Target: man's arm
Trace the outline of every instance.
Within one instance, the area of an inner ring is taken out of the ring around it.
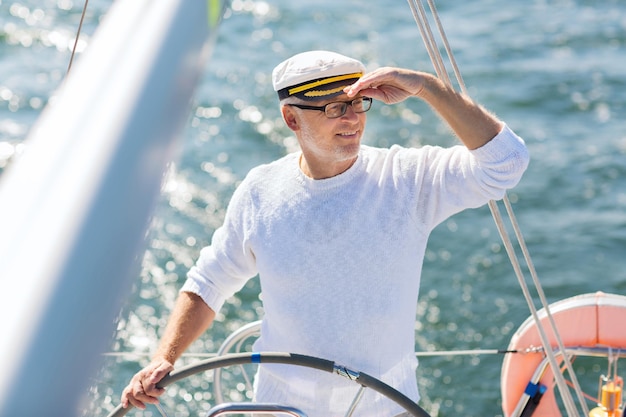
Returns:
[[[356,82],[344,90],[351,98],[359,93],[389,104],[400,102],[411,96],[417,96],[426,102],[444,119],[467,148],[474,149],[481,147],[495,137],[502,128],[502,122],[475,102],[465,95],[454,90],[432,74],[405,69],[385,67],[364,75]]]
[[[198,295],[187,292],[181,292],[178,298],[158,348],[150,364],[133,376],[130,382],[123,392],[121,398],[122,405],[125,409],[130,404],[143,410],[146,403],[158,404],[158,396],[163,395],[164,389],[157,388],[156,384],[173,369],[173,364],[189,346],[196,339],[209,328],[215,317],[215,313]]]

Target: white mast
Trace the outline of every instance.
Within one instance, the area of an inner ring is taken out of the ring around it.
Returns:
[[[112,7],[97,31],[87,51],[76,63],[53,101],[44,111],[25,142],[27,150],[7,168],[0,179],[0,367],[0,417],[73,416],[78,414],[77,405],[100,361],[100,354],[104,351],[123,297],[129,291],[131,279],[137,277],[144,247],[143,240],[167,164],[173,159],[178,138],[188,116],[192,95],[208,59],[223,8],[222,1],[176,0],[119,0]]]

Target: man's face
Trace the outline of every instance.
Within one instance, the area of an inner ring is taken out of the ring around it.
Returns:
[[[329,118],[324,111],[298,108],[297,105],[287,106],[294,114],[296,121],[296,128],[292,127],[297,136],[304,154],[310,163],[317,161],[321,163],[339,163],[352,160],[357,156],[366,122],[366,116],[364,112],[357,113],[352,105],[348,104],[343,115],[335,118]],[[328,100],[313,102],[306,102],[298,103],[308,106],[324,106],[330,103],[343,102],[351,102],[359,98],[349,98],[344,94]],[[359,100],[354,105],[359,110]]]

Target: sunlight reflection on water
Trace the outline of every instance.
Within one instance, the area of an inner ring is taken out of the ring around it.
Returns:
[[[626,294],[623,254],[626,243],[626,135],[623,130],[626,53],[626,10],[622,1],[607,1],[600,4],[571,0],[506,3],[483,0],[471,2],[440,1],[437,6],[471,95],[495,111],[526,139],[533,159],[524,180],[510,195],[540,276],[552,300],[596,290]],[[337,49],[361,58],[370,69],[380,65],[401,65],[430,71],[431,66],[407,7],[397,7],[389,2],[319,1],[314,8],[306,2],[235,0],[222,28],[214,56],[199,87],[184,138],[180,159],[171,165],[149,233],[149,243],[139,276],[120,316],[110,350],[140,354],[129,357],[106,357],[89,395],[85,415],[102,416],[116,405],[122,388],[131,375],[149,360],[186,272],[221,221],[230,195],[249,169],[297,149],[294,136],[283,126],[269,76],[274,64],[292,53],[315,48]],[[487,208],[460,213],[435,230],[428,246],[418,307],[421,319],[416,322],[416,348],[427,350],[502,348],[528,312]],[[82,5],[72,1],[24,0],[0,2],[0,174],[27,146],[22,141],[64,77]],[[498,380],[501,357],[450,357],[422,359],[418,375],[423,397],[442,414],[498,415]],[[376,146],[456,143],[426,106],[416,100],[393,106],[374,103],[364,142]],[[214,352],[228,333],[262,315],[258,281],[254,279],[221,310],[212,332],[189,348],[191,353]],[[78,52],[85,51],[97,24],[112,3],[107,0],[92,0]],[[168,389],[168,398],[193,400],[199,390],[206,389],[206,377],[197,377],[184,387]],[[180,415],[197,415],[194,408],[172,405]],[[206,409],[209,393],[198,407]],[[157,415],[154,410],[136,415]]]

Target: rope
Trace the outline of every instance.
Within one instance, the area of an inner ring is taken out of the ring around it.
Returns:
[[[70,71],[76,51],[78,42],[79,40],[80,34],[84,20],[88,4],[88,0],[85,0],[78,28],[71,55],[67,71],[68,74]]]
[[[489,207],[504,244],[538,330],[546,353],[552,369],[557,370],[554,375],[565,406],[569,416],[578,416],[564,377],[561,372],[551,347],[529,291],[514,249],[503,222],[496,201],[489,201]],[[522,251],[543,307],[547,315],[560,351],[565,359],[566,366],[571,377],[578,398],[585,415],[589,414],[582,391],[574,373],[563,344],[531,259],[507,196],[505,195],[503,200],[518,242]],[[408,0],[411,10],[419,28],[427,50],[437,74],[445,83],[452,86],[435,40],[429,27],[423,5],[413,0]],[[462,92],[467,94],[465,85],[448,42],[436,9],[433,0],[428,0],[432,14],[436,22],[447,53]]]

